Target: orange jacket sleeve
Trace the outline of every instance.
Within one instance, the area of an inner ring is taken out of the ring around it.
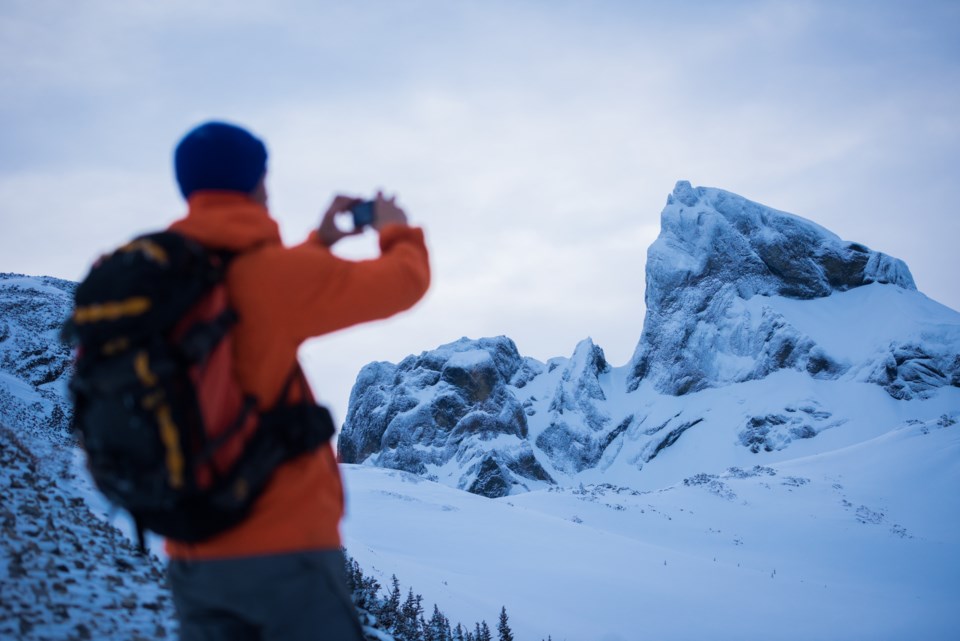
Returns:
[[[371,320],[383,319],[413,306],[426,292],[430,283],[429,259],[422,229],[391,224],[380,231],[381,257],[372,260],[352,261],[337,257],[312,234],[310,240],[287,251],[281,277],[296,285],[289,288],[285,303],[289,325],[295,339],[300,341]]]

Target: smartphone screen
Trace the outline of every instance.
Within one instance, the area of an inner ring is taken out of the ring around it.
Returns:
[[[351,207],[351,211],[353,215],[354,228],[358,229],[372,224],[374,219],[374,201],[364,201]]]

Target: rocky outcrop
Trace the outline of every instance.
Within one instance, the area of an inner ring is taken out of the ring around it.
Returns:
[[[599,381],[601,375],[609,372],[610,368],[601,349],[587,338],[577,346],[571,359],[564,364],[553,394],[546,419],[549,425],[536,439],[536,446],[547,455],[556,468],[571,473],[595,466],[609,442],[609,429],[610,417],[605,405],[606,397]]]
[[[670,196],[661,216],[661,234],[649,250],[646,271],[646,314],[642,335],[629,367],[628,389],[635,389],[645,379],[663,393],[680,395],[715,386],[760,378],[784,367],[809,372],[812,376],[835,377],[846,369],[773,310],[751,311],[742,303],[756,296],[776,296],[797,299],[811,299],[877,282],[915,291],[914,281],[904,262],[855,243],[847,242],[810,221],[760,205],[724,190],[692,187],[687,181],[680,181]]]
[[[740,443],[755,453],[762,451],[770,452],[783,449],[795,440],[812,438],[825,429],[836,427],[845,423],[843,419],[834,419],[831,413],[823,408],[813,399],[801,404],[787,406],[783,412],[749,417],[743,426],[739,434]]]
[[[960,387],[960,355],[956,346],[960,343],[960,331],[956,331],[953,344],[946,344],[929,336],[923,341],[894,342],[889,346],[889,350],[876,359],[866,381],[881,385],[891,396],[900,400],[909,400],[915,398],[928,398],[938,389],[945,386]]]
[[[527,417],[523,407],[510,389],[536,374],[537,368],[520,356],[514,343],[505,337],[474,340],[464,339],[406,359],[399,364],[373,363],[363,368],[353,389],[347,418],[338,440],[338,450],[342,461],[349,463],[368,463],[444,480],[462,489],[487,496],[501,496],[553,481],[537,459],[528,440]]]

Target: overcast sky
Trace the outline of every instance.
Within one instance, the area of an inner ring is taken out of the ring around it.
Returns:
[[[627,362],[641,334],[646,250],[659,231],[659,214],[676,180],[725,189],[814,221],[843,237],[906,260],[922,293],[960,310],[960,206],[960,1],[522,1],[391,0],[382,2],[143,0],[4,0],[0,5],[0,270],[80,279],[96,255],[139,233],[162,227],[184,210],[172,176],[172,147],[187,129],[208,118],[226,119],[248,126],[268,143],[270,204],[288,242],[301,241],[336,192],[366,195],[380,187],[396,192],[412,219],[427,229],[435,280],[426,301],[395,319],[316,339],[301,352],[318,393],[343,419],[350,387],[360,367],[371,360],[396,360],[463,336],[509,335],[523,354],[542,359],[570,354],[578,341],[591,335],[615,366]],[[339,248],[346,257],[369,256],[376,244],[367,236]]]

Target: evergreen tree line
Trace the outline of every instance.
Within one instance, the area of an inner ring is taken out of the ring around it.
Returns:
[[[434,604],[432,614],[427,618],[423,605],[423,597],[409,588],[404,598],[397,577],[393,575],[388,589],[381,595],[382,586],[375,578],[364,574],[357,561],[345,553],[348,586],[362,623],[371,641],[383,641],[379,633],[388,633],[396,641],[515,641],[505,607],[502,607],[496,630],[496,638],[486,621],[476,622],[472,628],[463,626],[459,621],[454,627],[446,615]]]

